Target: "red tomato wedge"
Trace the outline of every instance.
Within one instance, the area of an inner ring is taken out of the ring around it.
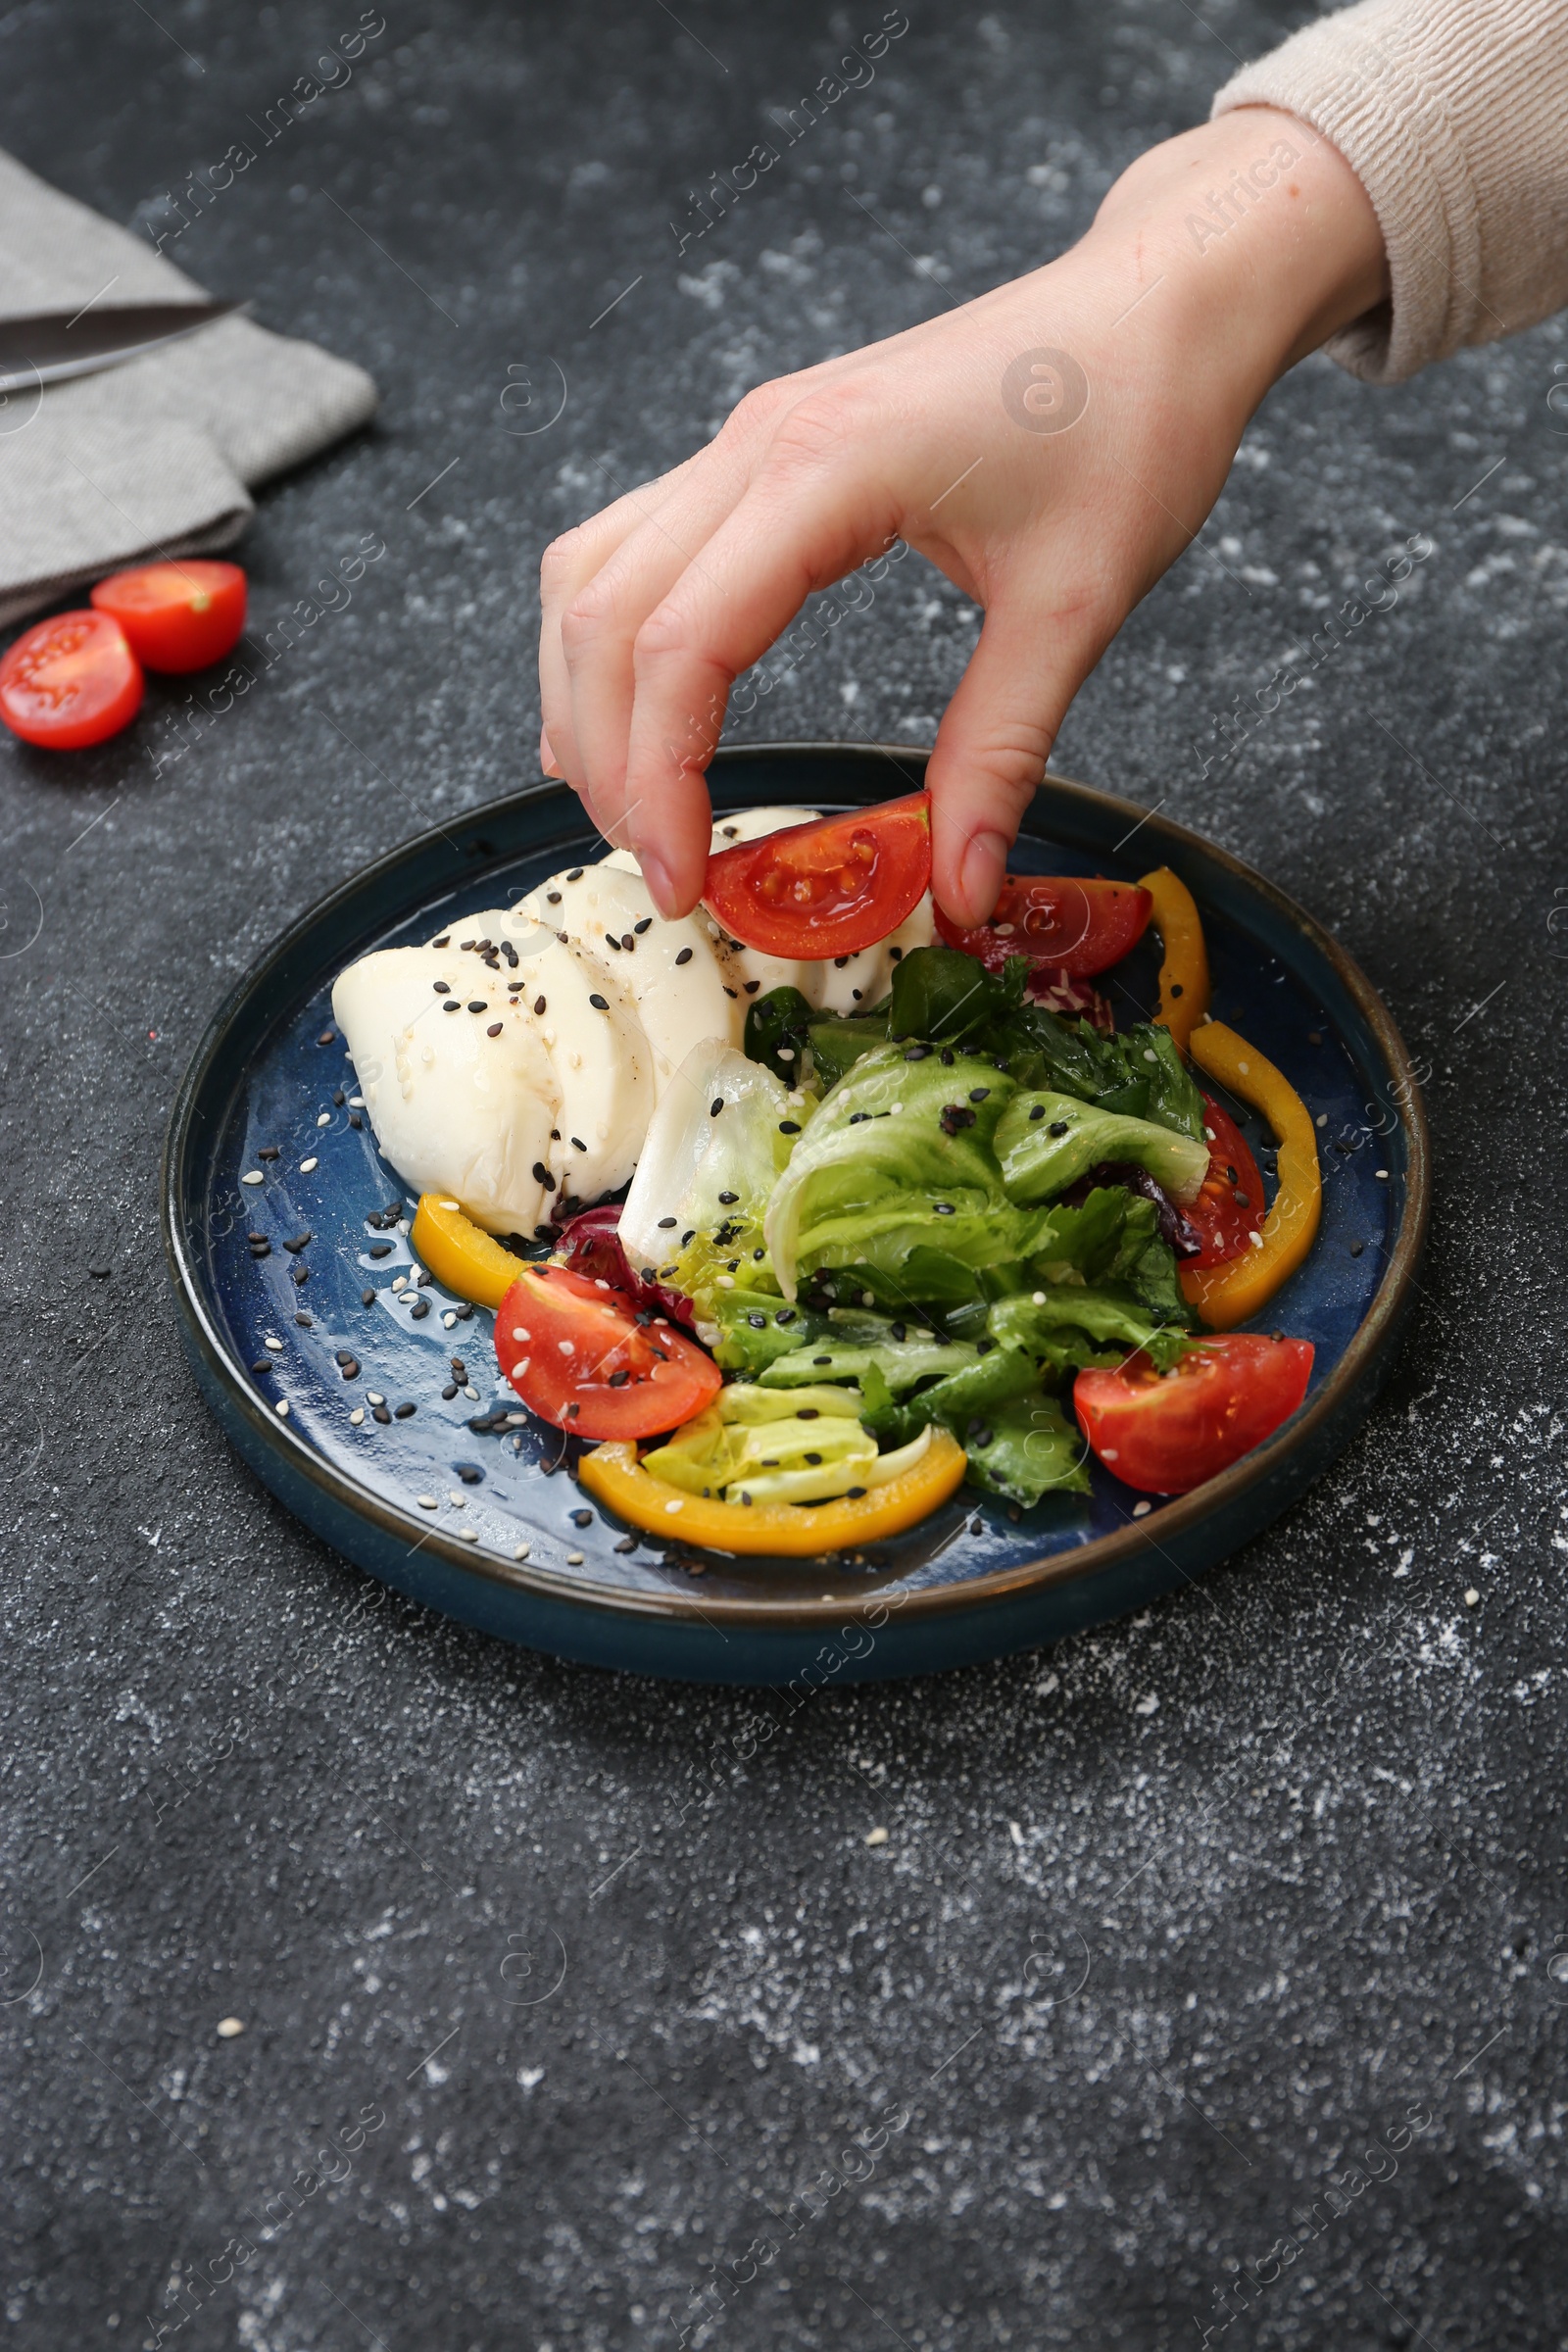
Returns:
[[[1152,895],[1140,886],[1098,878],[1007,877],[990,923],[970,929],[958,927],[938,908],[935,925],[944,942],[977,957],[989,970],[1000,971],[1009,956],[1026,955],[1037,962],[1079,978],[1097,975],[1121,959],[1139,940],[1150,921]]]
[[[708,1405],[721,1387],[720,1370],[697,1345],[646,1308],[640,1316],[627,1297],[601,1282],[559,1267],[526,1267],[505,1296],[496,1315],[495,1345],[502,1371],[531,1412],[570,1434],[593,1440],[631,1440],[670,1431]]]
[[[0,659],[0,719],[24,741],[48,748],[71,751],[96,744],[119,732],[134,718],[143,699],[144,681],[140,664],[118,624],[104,613],[83,610],[54,616],[25,631]]]
[[[229,653],[244,629],[248,587],[244,571],[233,564],[191,559],[168,561],[119,572],[95,586],[91,593],[92,607],[116,619],[144,666],[163,673],[182,673],[209,666]]]
[[[1085,1369],[1074,1380],[1074,1405],[1079,1425],[1094,1454],[1126,1485],[1150,1494],[1185,1494],[1216,1476],[1268,1437],[1300,1405],[1305,1394],[1315,1351],[1311,1342],[1253,1334],[1232,1334],[1197,1341],[1172,1373],[1160,1375],[1141,1350],[1113,1370]]]
[[[908,916],[929,887],[931,870],[930,795],[922,792],[906,799],[791,827],[710,856],[703,897],[709,910],[732,937],[757,950],[784,957],[818,958],[856,953],[881,942]]]
[[[1196,1200],[1184,1205],[1184,1213],[1202,1241],[1200,1252],[1184,1262],[1200,1268],[1226,1262],[1251,1248],[1250,1235],[1261,1228],[1266,1206],[1260,1174],[1250,1148],[1231,1117],[1217,1102],[1205,1094],[1202,1099],[1205,1127],[1212,1138],[1209,1169]]]

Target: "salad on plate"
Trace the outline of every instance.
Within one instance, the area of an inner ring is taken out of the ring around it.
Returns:
[[[842,815],[763,808],[717,820],[702,907],[673,922],[659,915],[630,852],[576,866],[415,947],[375,951],[340,974],[332,999],[379,1149],[419,1197],[411,1244],[432,1278],[493,1314],[497,1364],[529,1414],[584,1444],[577,1479],[628,1527],[732,1555],[819,1556],[913,1527],[969,1484],[1020,1515],[1054,1493],[1087,1490],[1092,1456],[1139,1499],[1191,1492],[1266,1440],[1303,1402],[1314,1350],[1280,1332],[1246,1330],[1312,1247],[1322,1197],[1313,1118],[1281,1072],[1233,1029],[1211,1018],[1202,922],[1189,891],[1168,867],[1130,882],[1073,876],[1010,876],[989,924],[956,930],[930,900],[929,804],[925,794]],[[1152,927],[1162,952],[1156,1016],[1118,1027],[1102,984]],[[1273,1136],[1272,1198],[1252,1151],[1214,1089],[1259,1112]]]

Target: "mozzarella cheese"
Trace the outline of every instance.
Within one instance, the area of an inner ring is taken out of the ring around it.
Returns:
[[[760,993],[796,986],[813,1006],[844,1013],[870,1007],[886,995],[899,955],[935,937],[929,896],[886,942],[854,956],[823,960],[771,957],[727,939],[704,908],[670,923],[657,913],[632,853],[617,850],[601,862],[556,873],[510,908],[478,911],[440,935],[445,945],[376,951],[348,967],[333,988],[333,1015],[348,1045],[378,1146],[410,1185],[455,1199],[487,1231],[532,1236],[564,1209],[619,1190],[630,1180],[656,1108],[694,1047],[707,1039],[741,1048],[748,1005]],[[766,808],[720,814],[712,826],[714,851],[813,819],[810,808]]]

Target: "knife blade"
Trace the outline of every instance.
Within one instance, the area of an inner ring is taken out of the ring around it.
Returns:
[[[0,394],[21,391],[41,384],[96,372],[144,355],[224,317],[250,310],[247,302],[174,302],[80,308],[71,315],[63,311],[0,319]]]

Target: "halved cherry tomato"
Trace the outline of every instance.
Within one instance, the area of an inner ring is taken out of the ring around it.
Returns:
[[[922,792],[906,799],[791,827],[715,854],[709,860],[703,903],[729,934],[749,947],[779,956],[816,958],[856,953],[880,942],[909,915],[929,886],[931,869],[930,795]]]
[[[1218,1102],[1205,1094],[1202,1098],[1205,1127],[1212,1138],[1208,1172],[1196,1200],[1185,1205],[1185,1215],[1203,1241],[1201,1250],[1184,1262],[1202,1268],[1223,1263],[1252,1247],[1251,1235],[1261,1230],[1266,1204],[1256,1160],[1240,1129]]]
[[[938,908],[935,925],[944,942],[975,956],[990,970],[1000,971],[1009,956],[1026,955],[1037,962],[1077,978],[1098,974],[1120,960],[1138,941],[1148,924],[1152,904],[1150,893],[1140,886],[1094,877],[1008,877],[990,923],[970,929],[959,928]]]
[[[93,745],[119,732],[135,717],[143,699],[144,681],[140,664],[117,622],[107,615],[84,610],[65,613],[35,624],[11,646],[0,662],[0,719],[22,739],[46,748],[70,750]]]
[[[1074,1384],[1074,1410],[1093,1453],[1126,1485],[1151,1494],[1184,1494],[1213,1478],[1272,1434],[1302,1403],[1315,1352],[1311,1342],[1253,1334],[1233,1334],[1195,1342],[1173,1371],[1162,1376],[1140,1350],[1113,1370],[1080,1370]]]
[[[92,588],[92,606],[118,620],[133,651],[147,667],[163,673],[183,673],[211,665],[231,651],[246,625],[247,574],[233,564],[191,559],[168,561],[118,572]]]
[[[500,1368],[528,1407],[546,1421],[576,1436],[599,1440],[634,1439],[669,1431],[702,1410],[719,1391],[722,1376],[711,1358],[665,1320],[634,1311],[631,1300],[606,1284],[559,1267],[524,1267],[503,1298],[496,1315],[495,1342]]]

